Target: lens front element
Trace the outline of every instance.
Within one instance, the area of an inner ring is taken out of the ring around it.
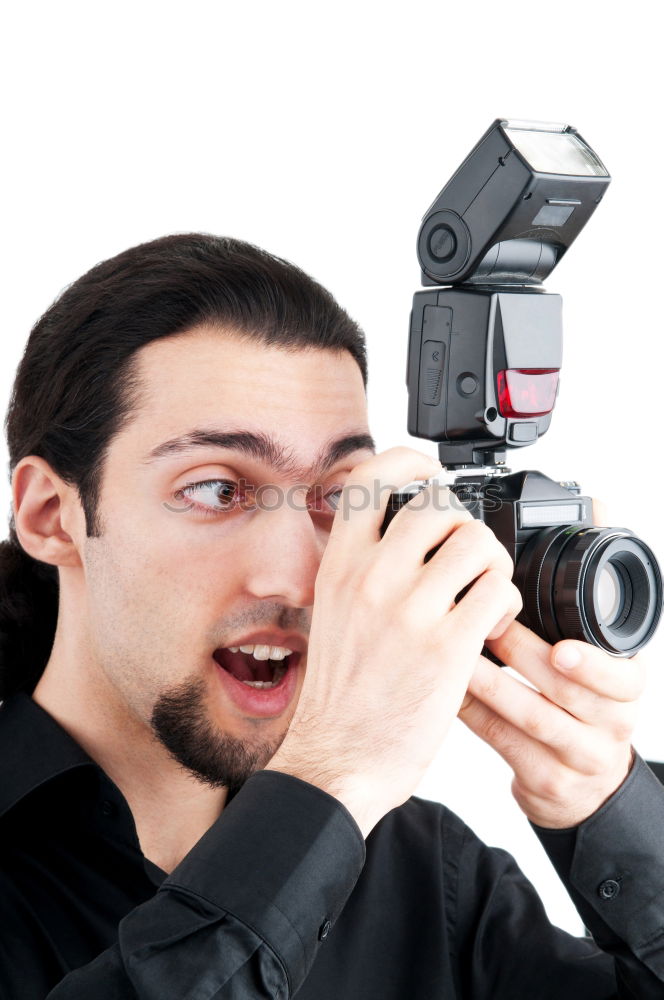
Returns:
[[[625,592],[621,573],[609,563],[597,576],[596,583],[596,593],[595,598],[598,611],[607,624],[612,625],[625,605]]]
[[[531,628],[551,643],[567,638],[581,639],[592,643],[615,655],[632,656],[649,641],[658,624],[662,608],[662,577],[656,558],[650,549],[628,529],[569,526],[565,528],[555,527],[538,532],[527,545],[516,567],[515,582],[524,596],[523,617]]]

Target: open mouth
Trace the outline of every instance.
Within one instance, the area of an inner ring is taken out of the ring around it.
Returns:
[[[252,652],[245,652],[228,648],[221,648],[214,651],[213,657],[217,664],[234,678],[248,687],[261,690],[273,690],[281,685],[289,670],[297,665],[301,654],[297,652],[292,652],[282,658],[274,659],[269,658],[263,659],[256,658]]]

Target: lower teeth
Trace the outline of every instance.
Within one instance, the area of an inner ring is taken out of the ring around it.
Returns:
[[[275,668],[272,681],[253,681],[243,680],[242,683],[256,689],[270,689],[278,685],[281,680],[284,676],[287,668],[283,663],[279,663]]]

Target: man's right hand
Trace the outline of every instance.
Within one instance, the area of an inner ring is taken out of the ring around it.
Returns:
[[[485,639],[499,636],[522,609],[521,595],[511,581],[513,563],[490,529],[471,516],[450,493],[448,502],[434,504],[421,493],[397,512],[381,540],[380,532],[389,494],[388,486],[436,476],[441,464],[411,448],[397,447],[372,457],[353,468],[344,489],[316,580],[305,681],[284,743],[266,767],[298,776],[335,796],[350,810],[365,837],[382,816],[410,797],[440,746],[460,707]],[[357,500],[363,487],[372,498],[380,486],[380,507],[371,502],[358,509]],[[424,556],[440,542],[442,546],[425,565]],[[475,581],[457,604],[454,599],[470,582]],[[445,491],[437,486],[437,499],[445,501]]]

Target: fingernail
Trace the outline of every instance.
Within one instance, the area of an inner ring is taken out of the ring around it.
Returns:
[[[581,663],[581,655],[577,648],[572,646],[564,646],[556,653],[555,662],[557,666],[563,669],[572,669]]]

